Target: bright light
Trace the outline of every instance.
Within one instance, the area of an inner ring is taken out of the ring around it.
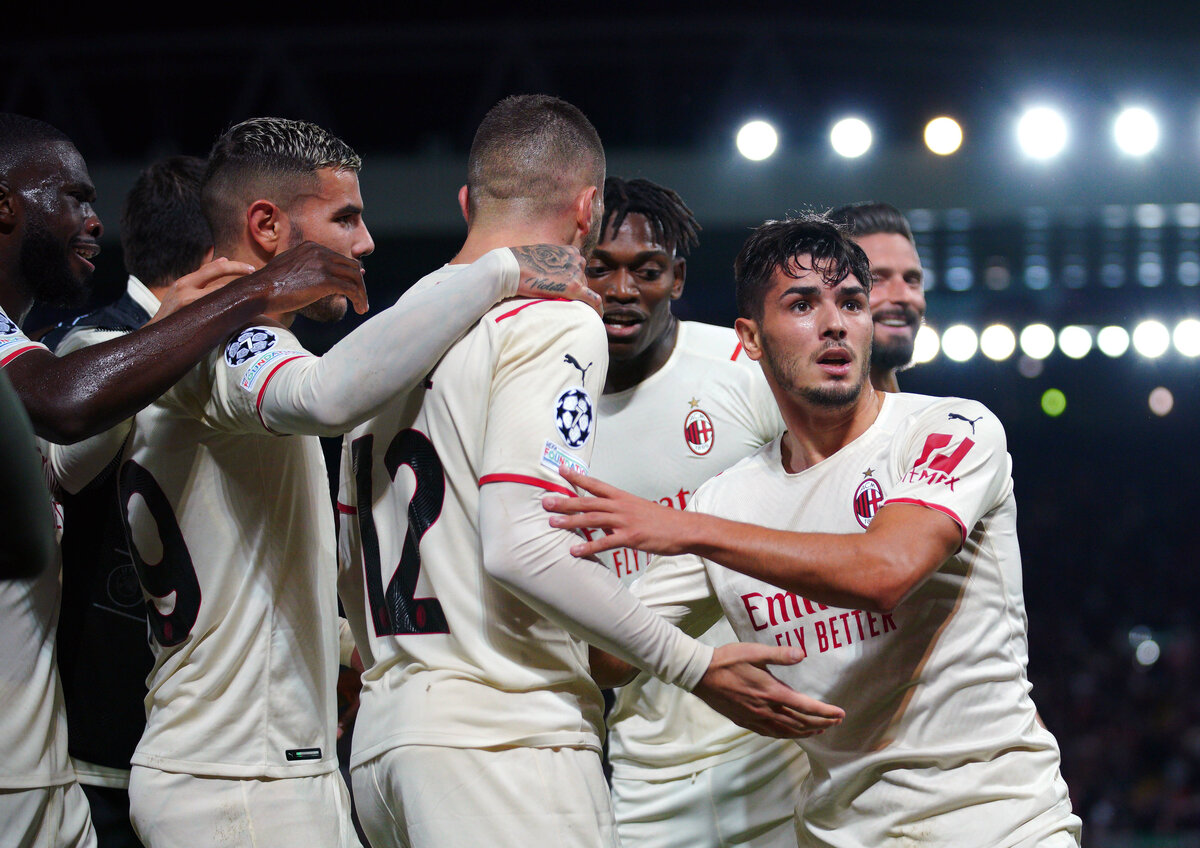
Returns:
[[[1114,136],[1117,146],[1125,153],[1132,156],[1142,156],[1152,151],[1157,146],[1159,138],[1159,129],[1157,120],[1148,110],[1138,107],[1132,107],[1124,110],[1119,114],[1114,124]]]
[[[1041,407],[1044,413],[1051,417],[1059,417],[1065,410],[1067,403],[1064,393],[1060,390],[1052,387],[1044,392],[1041,399]]]
[[[1026,112],[1018,122],[1017,131],[1018,141],[1023,151],[1033,159],[1049,159],[1060,153],[1066,146],[1068,135],[1067,125],[1063,117],[1056,111],[1047,107],[1036,107]]]
[[[963,133],[961,127],[954,119],[947,117],[939,117],[930,121],[926,126],[924,132],[924,140],[931,152],[940,155],[948,155],[957,151],[961,145],[963,138]]]
[[[923,324],[919,329],[914,341],[914,351],[912,360],[914,364],[927,363],[936,357],[940,348],[938,333],[931,327]]]
[[[1174,405],[1174,400],[1173,395],[1168,388],[1160,386],[1152,390],[1148,398],[1148,404],[1151,411],[1156,415],[1162,417],[1170,413]]]
[[[1170,333],[1162,323],[1154,320],[1148,320],[1140,323],[1135,327],[1132,336],[1132,343],[1135,350],[1141,355],[1147,358],[1154,359],[1161,357],[1167,350],[1170,344]]]
[[[1078,326],[1068,326],[1060,330],[1058,337],[1058,346],[1067,357],[1074,359],[1081,359],[1089,353],[1093,345],[1092,335],[1086,328]]]
[[[994,324],[985,328],[980,335],[980,348],[986,357],[995,361],[1002,361],[1008,359],[1016,349],[1016,337],[1010,328],[1001,324]]]
[[[1200,321],[1188,318],[1181,321],[1177,324],[1173,334],[1174,345],[1179,353],[1190,358],[1200,356]]]
[[[1121,357],[1128,349],[1130,344],[1129,334],[1124,328],[1116,326],[1106,326],[1100,330],[1097,336],[1097,344],[1100,350],[1111,358]]]
[[[1135,657],[1137,662],[1143,666],[1149,666],[1154,664],[1161,656],[1161,650],[1157,642],[1152,639],[1147,639],[1138,644],[1135,650]]]
[[[1044,359],[1052,353],[1055,345],[1055,335],[1052,329],[1044,324],[1035,324],[1025,327],[1021,332],[1019,338],[1021,350],[1028,356],[1034,359]]]
[[[753,161],[760,161],[768,158],[776,151],[778,144],[778,133],[770,123],[760,120],[755,120],[744,124],[738,132],[736,138],[736,145],[738,150],[744,157]]]
[[[833,126],[830,136],[831,145],[838,154],[846,158],[856,158],[864,154],[870,148],[872,141],[872,134],[869,126],[862,119],[850,117],[840,120]]]
[[[973,329],[965,325],[952,325],[944,331],[941,339],[942,349],[949,358],[957,362],[966,362],[974,356],[978,348],[978,340]]]

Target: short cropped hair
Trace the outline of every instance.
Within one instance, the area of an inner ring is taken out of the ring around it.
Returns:
[[[847,231],[852,238],[880,233],[888,233],[901,235],[911,243],[915,242],[909,223],[903,214],[895,207],[886,203],[874,201],[866,201],[844,205],[828,212],[828,217]]]
[[[343,141],[317,125],[308,122],[271,117],[261,117],[244,121],[229,128],[216,141],[211,151],[201,190],[201,203],[216,245],[226,246],[236,241],[241,232],[242,216],[247,204],[264,197],[286,210],[300,194],[316,185],[316,171],[327,168],[358,172],[362,166],[361,157]]]
[[[555,208],[569,202],[580,186],[603,186],[606,165],[605,156],[598,132],[578,108],[560,99],[545,95],[513,95],[499,102],[488,112],[477,129],[468,158],[468,213],[472,218],[482,208],[498,203],[521,202],[535,210]]]
[[[44,145],[56,143],[72,143],[68,136],[53,126],[43,121],[14,113],[0,112],[0,173],[5,173],[14,167],[24,162],[31,153],[39,152]]]
[[[205,160],[191,156],[173,156],[159,160],[143,170],[126,197],[121,218],[120,238],[126,270],[148,286],[166,285],[198,268],[212,244],[211,233],[200,204],[200,188],[206,165]]]
[[[764,311],[764,300],[776,269],[795,278],[810,270],[818,273],[827,287],[837,285],[852,274],[869,293],[872,281],[867,257],[861,248],[851,240],[846,232],[823,215],[809,213],[781,220],[768,220],[754,229],[735,260],[734,273],[739,316],[760,321]],[[800,265],[799,258],[806,255],[811,257],[811,266]]]
[[[604,184],[604,212],[600,230],[601,240],[614,237],[629,214],[639,214],[645,217],[656,240],[679,255],[686,255],[698,242],[699,225],[692,212],[675,191],[641,178],[626,180],[619,177],[608,177]]]

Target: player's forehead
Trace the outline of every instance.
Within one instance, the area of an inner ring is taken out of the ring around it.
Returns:
[[[357,172],[349,169],[322,168],[315,171],[315,179],[311,180],[296,197],[295,206],[301,210],[318,209],[322,211],[348,206],[362,210],[363,202]]]
[[[862,282],[851,272],[839,280],[830,278],[836,276],[836,261],[826,258],[813,258],[809,253],[793,256],[786,266],[779,265],[774,268],[771,278],[770,291],[772,296],[779,297],[787,296],[789,292],[801,290],[813,296],[839,296],[850,293],[857,293],[865,288]]]
[[[903,235],[896,233],[875,233],[861,236],[855,239],[866,255],[872,268],[884,268],[901,271],[921,268],[920,260],[914,245]]]
[[[656,237],[653,226],[647,216],[638,212],[631,212],[626,215],[619,228],[614,232],[610,224],[606,229],[596,249],[612,255],[632,255],[646,253],[661,253],[671,257],[673,251]]]
[[[93,191],[94,187],[84,159],[74,145],[69,142],[54,142],[42,146],[35,152],[31,153],[18,170],[18,182],[31,189],[66,186]]]

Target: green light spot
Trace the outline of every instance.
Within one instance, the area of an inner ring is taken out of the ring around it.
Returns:
[[[1058,417],[1065,411],[1066,405],[1066,398],[1063,392],[1054,388],[1045,391],[1041,398],[1041,407],[1044,413],[1051,417]]]

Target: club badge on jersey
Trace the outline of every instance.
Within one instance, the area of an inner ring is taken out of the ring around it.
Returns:
[[[568,447],[578,448],[585,444],[592,432],[594,419],[594,405],[586,389],[572,387],[561,392],[556,400],[555,419],[556,428]]]
[[[867,528],[878,509],[885,499],[881,485],[872,475],[874,469],[868,469],[863,473],[864,479],[858,486],[854,494],[852,504],[855,517],[861,527]]]
[[[690,451],[697,456],[705,456],[711,451],[715,443],[715,428],[711,417],[703,410],[698,407],[699,401],[694,398],[689,403],[690,409],[685,418],[683,430],[685,441]]]

